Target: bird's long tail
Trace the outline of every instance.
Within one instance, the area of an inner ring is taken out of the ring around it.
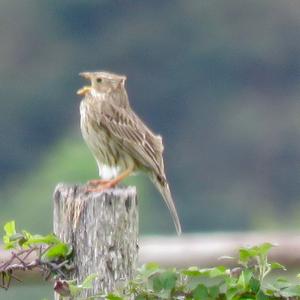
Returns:
[[[169,186],[166,180],[164,179],[160,180],[160,178],[156,176],[152,176],[152,180],[159,191],[163,197],[172,217],[176,230],[178,235],[181,235],[181,226],[180,222],[175,205],[171,194]]]

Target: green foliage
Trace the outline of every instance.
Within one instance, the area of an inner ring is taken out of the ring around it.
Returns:
[[[162,299],[213,300],[244,300],[291,299],[289,298],[300,299],[300,284],[294,284],[281,277],[271,282],[266,283],[265,278],[274,270],[286,270],[284,266],[277,262],[269,262],[268,255],[274,244],[266,243],[248,248],[244,247],[238,250],[238,266],[231,269],[221,265],[210,268],[201,268],[194,266],[179,270],[175,268],[163,269],[156,263],[148,263],[138,269],[136,277],[130,282],[113,293],[95,295],[87,299],[96,299],[121,300],[129,299],[146,300]],[[58,239],[54,234],[43,235],[34,235],[24,230],[18,233],[14,220],[5,224],[4,229],[5,233],[3,240],[6,248],[24,250],[41,245],[46,246],[40,257],[42,263],[66,261],[71,257],[72,248]],[[63,297],[78,297],[81,291],[93,287],[93,283],[98,275],[92,274],[79,284],[74,280],[69,281],[62,279],[56,279],[54,290]]]
[[[284,266],[275,262],[268,262],[268,253],[275,246],[269,243],[265,243],[261,245],[248,248],[239,249],[238,266],[231,269],[221,266],[210,268],[199,268],[194,266],[184,269],[178,270],[174,268],[170,269],[164,269],[155,263],[148,263],[140,268],[135,279],[129,282],[126,286],[112,294],[106,295],[106,299],[113,300],[131,299],[132,298],[140,300],[168,299],[207,300],[246,300],[255,299],[259,300],[276,299],[296,299],[300,298],[300,284],[293,284],[282,278],[278,278],[272,283],[265,283],[265,278],[272,270],[279,269],[285,270]],[[93,299],[99,299],[96,295]]]
[[[41,261],[44,262],[48,262],[60,260],[66,260],[71,256],[72,252],[72,247],[69,245],[59,240],[54,234],[49,234],[44,236],[39,234],[34,235],[27,231],[23,229],[21,232],[17,232],[16,229],[15,221],[8,221],[4,226],[5,235],[3,237],[3,241],[6,249],[26,250],[31,248],[35,246],[41,246],[46,249],[42,252]]]
[[[16,240],[16,236],[15,223],[14,221],[9,221],[11,222],[7,222],[4,226],[4,230],[6,234],[3,236],[3,240],[6,249],[10,249],[15,247]]]
[[[253,269],[253,272],[256,272],[257,276],[261,282],[262,282],[265,277],[269,274],[271,270],[281,269],[286,271],[285,267],[280,264],[276,262],[273,262],[269,263],[268,260],[268,252],[275,246],[269,243],[264,243],[264,244],[250,248],[241,248],[239,251],[239,262],[246,267],[250,268]],[[251,263],[252,265],[253,259],[257,263],[251,268]]]
[[[97,278],[98,274],[91,274],[81,283],[80,284],[76,284],[76,280],[59,280],[61,279],[56,280],[54,287],[54,290],[63,297],[77,297],[80,293],[81,292],[86,289],[91,289],[93,286],[93,281]]]

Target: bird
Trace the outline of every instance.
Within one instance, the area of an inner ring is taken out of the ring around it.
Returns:
[[[129,176],[136,173],[141,172],[145,173],[151,180],[162,196],[173,220],[178,235],[182,233],[179,217],[173,199],[165,173],[164,167],[163,154],[164,149],[162,137],[153,133],[138,116],[131,107],[125,85],[126,80],[126,76],[105,71],[79,72],[80,76],[90,81],[90,85],[85,86],[77,91],[78,95],[82,96],[80,107],[80,125],[83,138],[94,157],[97,163],[99,172],[100,179],[90,180],[88,183],[88,192],[99,192],[113,187]]]

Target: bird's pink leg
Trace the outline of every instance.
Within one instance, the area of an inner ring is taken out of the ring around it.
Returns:
[[[90,183],[92,182],[94,186],[93,188],[87,188],[87,192],[100,192],[106,189],[112,188],[114,187],[124,179],[130,175],[133,171],[134,167],[129,167],[129,168],[115,178],[110,180],[100,180],[102,179],[96,180],[92,180],[88,182]]]
[[[99,179],[92,179],[94,180],[89,180],[87,184],[92,186],[96,186],[105,184],[109,182],[111,180]]]

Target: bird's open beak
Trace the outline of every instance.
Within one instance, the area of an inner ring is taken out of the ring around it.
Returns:
[[[87,93],[91,91],[91,86],[84,86],[84,87],[80,89],[77,91],[77,95],[79,95],[83,96]],[[88,72],[83,72],[81,73],[78,74],[86,79],[91,79],[90,73]]]
[[[83,96],[89,92],[91,91],[91,87],[89,86],[84,86],[84,87],[80,89],[77,91],[77,95],[79,95]]]

